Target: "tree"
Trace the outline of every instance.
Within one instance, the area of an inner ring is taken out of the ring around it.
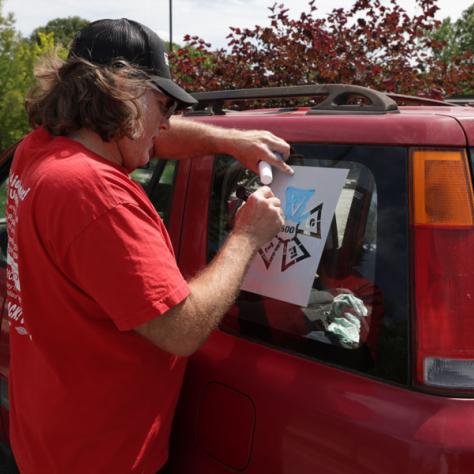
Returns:
[[[448,17],[442,23],[439,28],[432,32],[432,36],[435,41],[433,50],[435,57],[448,65],[457,62],[461,59],[472,64],[474,60],[474,4],[463,12],[461,18],[454,22]],[[471,80],[461,82],[462,89],[455,92],[468,95],[474,93],[474,87]]]
[[[434,31],[432,35],[439,42],[438,46],[435,50],[435,54],[446,62],[448,62],[454,57],[459,56],[466,52],[474,53],[474,4],[463,12],[461,18],[454,22],[449,17],[444,20],[439,28]]]
[[[54,39],[56,45],[61,45],[66,48],[68,48],[77,32],[89,24],[89,21],[77,16],[71,16],[73,17],[61,18],[57,18],[50,21],[44,26],[39,27],[34,30],[30,36],[30,40],[39,43],[39,33],[47,33],[45,34],[53,33]]]
[[[3,150],[16,141],[28,131],[29,127],[24,109],[24,99],[27,91],[33,83],[33,67],[37,57],[55,46],[52,35],[39,34],[39,43],[32,43],[20,35],[14,28],[15,20],[12,14],[2,15],[3,0],[0,0],[0,150]]]
[[[464,11],[461,18],[455,22],[455,28],[461,51],[469,51],[474,54],[474,2],[469,8]]]
[[[14,17],[10,14],[4,16],[0,14],[0,149],[4,149],[17,139],[26,127],[26,122],[24,114],[22,112],[23,93],[28,79],[28,75],[25,69],[25,45],[14,29]],[[3,2],[0,0],[0,8]]]
[[[440,45],[440,41],[429,34],[441,25],[435,18],[437,9],[436,0],[417,0],[422,14],[411,16],[393,0],[356,0],[351,9],[336,8],[324,18],[317,18],[315,0],[310,0],[307,12],[302,12],[298,19],[291,19],[283,3],[270,7],[269,26],[256,25],[253,29],[232,27],[228,39],[229,50],[211,51],[208,43],[197,37],[184,37],[188,44],[174,53],[176,75],[184,86],[196,91],[229,88],[263,87],[323,83],[346,83],[357,84],[391,92],[442,98],[443,93],[452,94],[459,92],[465,84],[472,80],[473,70],[472,55],[456,56],[448,63],[437,58],[433,51]],[[197,49],[200,54],[190,51],[190,47]]]

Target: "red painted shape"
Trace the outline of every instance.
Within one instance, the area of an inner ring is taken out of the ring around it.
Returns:
[[[212,458],[233,469],[242,470],[249,464],[255,421],[255,408],[249,397],[220,383],[208,383],[205,388],[199,408],[197,427],[197,442]]]

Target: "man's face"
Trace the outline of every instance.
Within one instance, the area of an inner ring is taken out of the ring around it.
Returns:
[[[169,118],[167,113],[169,109],[171,100],[163,94],[152,89],[148,89],[142,98],[143,102],[143,132],[140,137],[134,140],[124,137],[117,139],[116,143],[122,160],[122,166],[130,172],[139,167],[145,166],[154,155],[154,143],[161,130],[167,130],[170,126]]]

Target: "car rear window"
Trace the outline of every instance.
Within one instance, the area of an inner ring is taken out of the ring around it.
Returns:
[[[235,305],[221,323],[220,328],[224,331],[306,357],[402,384],[408,383],[408,358],[409,284],[407,186],[407,149],[400,147],[385,147],[294,144],[297,155],[292,164],[305,166],[341,168],[349,170],[328,234],[321,260],[315,269],[309,304],[303,307],[244,291],[240,294]],[[209,260],[215,255],[233,225],[233,217],[241,202],[236,195],[236,186],[243,185],[253,189],[258,186],[257,176],[229,157],[216,156],[209,214],[208,253]]]

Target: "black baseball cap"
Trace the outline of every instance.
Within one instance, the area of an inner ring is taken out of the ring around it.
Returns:
[[[94,64],[109,65],[120,59],[127,61],[131,65],[137,67],[147,73],[151,81],[163,92],[179,102],[183,106],[188,106],[198,102],[184,90],[172,81],[165,47],[163,42],[156,33],[146,26],[132,20],[124,19],[105,19],[92,22],[81,30],[74,38],[69,53],[69,57],[79,57],[87,60]]]

